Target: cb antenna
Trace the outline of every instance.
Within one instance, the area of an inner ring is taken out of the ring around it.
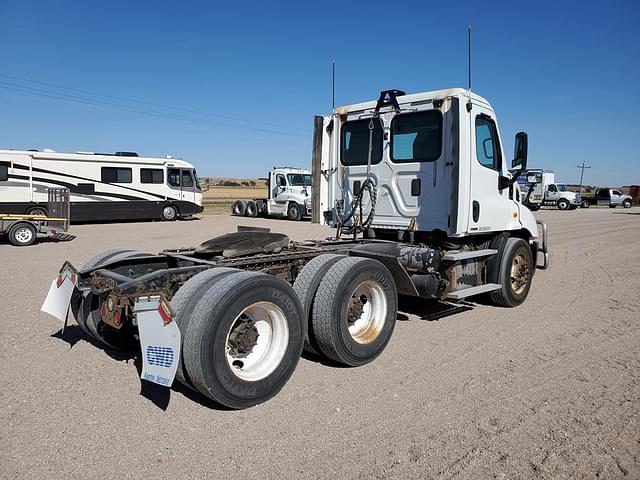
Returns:
[[[472,85],[471,78],[472,78],[471,73],[471,38],[472,28],[470,23],[468,26],[468,90],[471,91],[471,83]]]
[[[335,66],[336,64],[335,59],[332,59],[332,111],[335,115]]]

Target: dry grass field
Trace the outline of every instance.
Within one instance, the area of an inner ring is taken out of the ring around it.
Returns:
[[[204,192],[203,197],[204,214],[213,214],[217,215],[230,213],[233,202],[238,199],[266,198],[268,193],[266,188],[256,187],[231,187],[215,186]]]

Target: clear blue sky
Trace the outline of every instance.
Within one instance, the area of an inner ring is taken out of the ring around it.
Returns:
[[[512,153],[513,135],[521,129],[529,133],[530,165],[556,170],[558,181],[577,182],[580,176],[576,165],[584,160],[593,167],[586,174],[586,183],[606,185],[640,184],[640,1],[597,2],[388,2],[366,1],[282,2],[54,1],[0,0],[0,148],[52,148],[59,151],[101,151],[132,150],[148,155],[174,154],[195,163],[202,176],[259,176],[275,164],[310,166],[312,118],[331,111],[331,58],[337,59],[337,105],[373,99],[381,89],[397,88],[412,92],[466,85],[466,27],[472,22],[474,41],[474,90],[490,100],[498,114],[506,151]]]

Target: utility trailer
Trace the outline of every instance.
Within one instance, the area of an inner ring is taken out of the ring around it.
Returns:
[[[527,163],[527,134],[517,133],[513,176],[508,172],[494,114],[488,102],[466,90],[456,89],[408,95],[396,90],[382,92],[377,101],[343,107],[330,117],[316,117],[313,148],[314,210],[315,220],[337,227],[335,238],[294,242],[285,235],[248,227],[211,239],[194,248],[165,250],[156,255],[129,250],[112,250],[100,253],[78,270],[66,261],[50,288],[42,310],[66,321],[69,305],[79,326],[89,335],[116,348],[136,339],[142,348],[142,379],[169,386],[175,379],[230,409],[244,408],[264,402],[279,392],[295,369],[303,349],[350,367],[365,365],[380,355],[390,340],[395,326],[399,295],[454,302],[482,294],[498,306],[514,307],[526,300],[536,268],[548,267],[547,229],[521,202],[516,179]]]
[[[311,171],[290,167],[274,167],[269,173],[267,181],[268,187],[268,197],[249,200],[236,200],[232,206],[232,215],[239,216],[255,217],[259,216],[268,217],[284,217],[296,221],[311,215]]]
[[[39,235],[47,235],[60,240],[68,240],[74,237],[65,233],[68,231],[70,221],[69,210],[69,189],[48,189],[47,212],[52,212],[48,215],[32,214],[8,214],[0,213],[0,235],[7,235],[11,244],[18,246],[27,246],[35,243]]]

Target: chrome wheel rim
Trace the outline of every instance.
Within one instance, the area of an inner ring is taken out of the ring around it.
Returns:
[[[374,341],[379,335],[384,325],[388,311],[388,305],[386,296],[384,290],[380,284],[373,281],[368,280],[359,284],[352,293],[347,310],[347,323],[349,333],[353,340],[360,344],[368,344]]]
[[[24,227],[20,227],[22,228],[17,229],[14,236],[16,240],[20,243],[29,243],[33,238],[33,232],[30,228]]]
[[[286,316],[280,307],[270,302],[258,302],[247,307],[234,319],[226,336],[225,355],[229,370],[239,379],[248,382],[253,382],[261,380],[272,374],[280,364],[286,353],[289,337],[289,331]]]
[[[175,218],[176,212],[174,208],[169,206],[168,206],[163,209],[163,216],[167,219],[171,219]]]

